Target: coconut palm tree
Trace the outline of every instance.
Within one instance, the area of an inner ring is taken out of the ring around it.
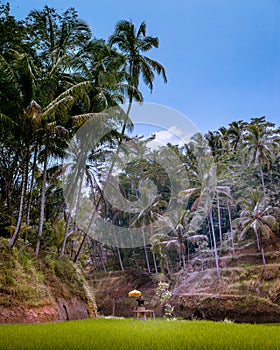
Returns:
[[[63,100],[69,103],[70,89],[73,93],[73,88],[68,89],[67,96],[60,93],[66,90],[65,80],[62,76],[65,70],[70,68],[69,62],[61,59],[63,55],[69,56],[70,51],[74,52],[78,44],[82,46],[79,40],[71,38],[73,31],[78,37],[78,31],[82,29],[77,25],[77,20],[71,9],[64,16],[60,27],[55,21],[59,16],[52,10],[46,8],[43,12],[33,12],[25,23],[25,27],[34,35],[26,36],[25,42],[10,50],[9,56],[4,53],[0,57],[1,88],[8,85],[5,94],[1,94],[1,121],[5,114],[12,122],[13,129],[11,133],[15,138],[22,161],[22,167],[21,196],[18,214],[18,222],[13,236],[9,243],[10,248],[15,244],[22,221],[28,184],[31,155],[34,151],[33,164],[35,170],[38,145],[37,131],[42,128],[41,121],[42,113],[53,113],[54,109],[62,105]],[[29,221],[29,215],[31,199],[29,195],[27,215],[27,221]],[[58,46],[53,41],[58,39],[56,35],[58,31],[61,33]],[[34,174],[34,170],[29,188],[32,192]],[[53,80],[59,81],[61,85],[54,87]],[[70,37],[66,34],[68,28]],[[63,45],[64,51],[60,49]],[[56,99],[59,94],[59,101]],[[75,31],[73,26],[77,27]]]
[[[154,221],[161,219],[160,208],[167,207],[167,203],[159,198],[157,198],[151,203],[151,196],[155,195],[145,186],[141,187],[141,192],[140,205],[143,208],[130,220],[130,227],[140,227],[141,229],[143,243],[143,247],[145,255],[148,272],[151,273],[150,263],[149,262],[147,244],[146,239],[146,235],[153,238],[154,232]],[[156,274],[158,273],[155,254],[152,250],[153,260]],[[139,201],[139,197],[137,194],[136,197]],[[147,205],[148,202],[152,204]]]
[[[206,138],[211,149],[212,153],[214,157],[223,155],[228,149],[229,144],[228,143],[228,133],[226,127],[222,127],[218,129],[220,130],[214,132],[210,131],[206,134]]]
[[[41,67],[40,71],[43,73],[43,79],[41,79],[41,89],[36,91],[35,99],[43,106],[46,106],[50,101],[54,100],[57,96],[74,83],[73,78],[74,64],[80,56],[80,52],[87,46],[91,38],[91,32],[89,26],[83,21],[79,19],[76,10],[72,8],[67,9],[63,14],[58,14],[55,9],[45,6],[41,11],[35,10],[30,12],[26,22],[27,29],[29,33],[29,43],[37,54],[37,58]]]
[[[143,97],[139,89],[140,78],[142,76],[144,84],[148,86],[152,92],[153,87],[153,83],[155,76],[154,72],[162,76],[165,83],[167,80],[165,70],[161,64],[154,60],[146,56],[141,55],[142,52],[147,52],[153,48],[157,48],[159,45],[159,41],[157,37],[146,36],[146,25],[143,21],[137,31],[132,22],[126,21],[121,21],[117,23],[114,34],[109,39],[109,45],[112,47],[117,46],[121,52],[124,58],[124,64],[123,68],[127,78],[128,88],[127,92],[129,104],[119,137],[116,153],[109,169],[107,179],[109,179],[112,173],[114,165],[118,155],[125,133],[129,120],[129,115],[132,105],[133,100],[139,101],[143,101]],[[74,263],[78,260],[88,233],[86,232],[84,236],[74,259]],[[97,211],[101,202],[101,196],[95,207],[91,222],[93,221]],[[104,182],[103,192],[107,188],[108,180]]]
[[[131,21],[122,20],[116,24],[115,30],[109,39],[109,45],[113,47],[117,46],[120,51],[125,58],[124,69],[127,73],[127,77],[129,86],[128,93],[129,102],[128,115],[133,100],[142,101],[143,99],[139,92],[139,88],[140,78],[142,77],[144,83],[152,92],[153,88],[153,82],[155,78],[154,72],[161,76],[166,83],[167,79],[164,67],[158,62],[142,54],[147,52],[154,48],[159,48],[159,39],[156,37],[146,36],[146,26],[145,21],[141,23],[138,29],[135,26]]]
[[[50,148],[52,143],[56,142],[55,138],[62,137],[66,138],[68,134],[67,129],[60,125],[56,121],[52,122],[45,123],[43,127],[44,150],[43,155],[44,153],[43,171],[42,178],[41,199],[40,212],[40,216],[38,234],[38,238],[36,248],[36,257],[38,257],[40,246],[40,241],[43,231],[43,226],[45,217],[44,212],[45,214],[45,201],[47,181],[47,169],[50,153]],[[42,116],[44,119],[44,114]]]
[[[208,240],[208,237],[205,235],[198,235],[188,230],[188,226],[187,219],[188,211],[184,210],[175,210],[170,212],[165,216],[160,216],[159,219],[162,223],[163,221],[168,228],[169,234],[165,234],[159,233],[155,234],[152,240],[154,245],[163,245],[169,248],[175,247],[178,251],[183,268],[185,282],[187,279],[186,254],[186,242],[190,242],[193,243],[199,240]]]
[[[263,169],[264,169],[265,165],[269,171],[272,162],[274,161],[277,149],[279,149],[280,141],[279,137],[271,132],[267,125],[262,123],[252,123],[248,125],[247,130],[246,136],[244,138],[244,147],[246,148],[248,157],[248,165],[253,165],[257,167],[261,178],[261,182],[264,195],[266,195],[266,192]]]
[[[227,131],[228,134],[229,142],[234,150],[237,150],[238,148],[241,144],[243,140],[244,134],[244,132],[248,123],[245,122],[241,120],[240,120],[235,122],[233,122],[229,124],[229,127]]]
[[[21,196],[18,217],[19,218],[17,226],[19,230],[23,214],[23,210],[28,183],[27,179],[30,165],[30,161],[32,157],[32,153],[36,152],[36,147],[34,147],[36,130],[40,125],[40,113],[38,104],[34,99],[33,93],[37,85],[36,81],[37,71],[35,60],[29,53],[27,48],[25,52],[21,47],[17,47],[17,51],[12,47],[8,55],[5,51],[0,57],[0,78],[1,90],[6,92],[0,94],[0,122],[3,127],[4,135],[9,140],[13,139],[13,147],[14,159],[20,162],[21,182]],[[10,146],[6,143],[9,149]]]
[[[25,109],[23,118],[22,127],[24,142],[24,148],[22,165],[21,186],[21,193],[19,207],[17,223],[15,230],[8,244],[9,248],[13,247],[18,237],[21,227],[23,216],[26,197],[27,186],[28,180],[29,167],[31,146],[33,135],[41,121],[41,112],[40,107],[35,101],[31,101],[30,105]]]
[[[109,47],[104,40],[99,40],[95,39],[90,41],[88,45],[84,48],[74,60],[73,65],[75,69],[75,73],[74,76],[77,81],[84,80],[88,80],[92,82],[92,87],[88,92],[88,110],[92,112],[99,112],[116,105],[120,103],[124,103],[125,92],[128,88],[126,81],[126,73],[122,69],[125,59],[124,57],[115,50]]]
[[[214,230],[212,209],[213,205],[213,201],[216,194],[217,188],[216,167],[208,145],[206,141],[202,135],[197,134],[191,143],[194,148],[194,154],[196,158],[191,169],[189,169],[192,184],[186,189],[179,192],[179,197],[188,200],[192,197],[193,201],[190,210],[195,213],[190,225],[189,231],[196,232],[203,220],[208,217],[210,221],[212,230],[213,241],[216,265],[218,279],[220,279],[220,273],[218,261],[218,255],[216,243],[216,239]]]
[[[279,225],[277,219],[279,219],[280,209],[277,207],[273,207],[269,204],[268,197],[264,196],[261,192],[252,189],[247,192],[247,197],[241,198],[240,203],[242,207],[242,210],[240,214],[240,217],[234,220],[232,224],[236,225],[239,230],[238,240],[241,241],[245,237],[247,233],[253,233],[257,243],[257,248],[261,252],[265,273],[267,277],[267,272],[264,251],[263,239],[269,239],[277,237],[273,231],[277,230]]]

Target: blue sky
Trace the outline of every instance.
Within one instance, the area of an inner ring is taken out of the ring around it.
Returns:
[[[162,104],[175,109],[189,118],[203,131],[215,130],[233,121],[266,115],[268,119],[279,125],[280,103],[280,0],[175,0],[171,1],[153,0],[132,1],[128,0],[104,0],[100,1],[76,0],[10,0],[13,15],[20,19],[24,18],[32,9],[42,9],[46,4],[60,11],[72,6],[76,8],[80,17],[88,23],[96,37],[107,39],[114,30],[116,22],[122,19],[131,19],[137,26],[144,20],[147,25],[147,34],[160,37],[160,48],[150,52],[150,56],[165,65],[169,83],[164,84],[158,78],[155,82],[153,94],[143,87],[145,101]]]

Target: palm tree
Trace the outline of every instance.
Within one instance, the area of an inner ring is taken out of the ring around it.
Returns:
[[[278,229],[279,225],[277,219],[279,216],[280,209],[277,207],[272,207],[269,205],[268,198],[261,193],[256,190],[250,190],[245,198],[241,198],[240,202],[242,206],[242,210],[239,217],[232,222],[239,228],[239,233],[238,238],[240,242],[244,238],[246,234],[252,232],[256,239],[258,249],[261,253],[265,272],[267,278],[267,273],[263,242],[263,238],[268,239],[277,237],[273,231]]]
[[[165,234],[159,233],[154,235],[152,239],[155,245],[163,245],[169,248],[175,247],[179,253],[181,263],[182,261],[185,282],[187,279],[186,254],[186,249],[185,242],[195,242],[199,240],[208,240],[208,237],[205,235],[197,235],[189,231],[187,227],[187,216],[188,212],[185,210],[174,210],[176,211],[169,212],[169,216],[160,216],[159,220],[165,223],[168,228],[169,228],[170,234]]]
[[[99,112],[116,105],[120,103],[124,103],[124,99],[125,91],[127,91],[128,87],[125,81],[127,74],[121,69],[124,63],[125,59],[124,57],[106,44],[105,40],[100,40],[94,39],[80,52],[78,57],[76,57],[73,63],[74,67],[77,72],[74,76],[77,81],[81,80],[88,80],[92,82],[92,87],[88,92],[89,111],[94,112]]]
[[[50,150],[51,144],[55,142],[55,137],[64,137],[64,138],[68,135],[68,131],[64,127],[60,125],[55,121],[47,123],[43,126],[43,130],[44,136],[43,134],[44,144],[44,160],[43,167],[42,182],[41,197],[40,216],[38,234],[38,238],[36,248],[36,257],[38,257],[40,246],[40,241],[43,231],[43,226],[45,217],[44,212],[45,214],[45,201],[47,181],[47,170],[48,162],[50,154]],[[44,114],[41,116],[44,118]]]
[[[87,46],[91,38],[91,32],[89,26],[84,22],[78,18],[76,10],[72,8],[67,9],[62,15],[58,14],[55,9],[45,6],[43,10],[39,11],[35,10],[31,11],[27,19],[27,28],[29,32],[29,43],[35,51],[40,64],[43,69],[40,69],[43,74],[43,79],[41,79],[41,89],[36,91],[35,99],[43,106],[45,106],[71,85],[74,83],[73,79],[74,63],[80,55],[81,51]]]
[[[35,101],[31,101],[30,105],[25,109],[24,113],[22,131],[23,129],[24,142],[25,146],[24,147],[22,171],[21,182],[21,192],[17,223],[15,230],[8,244],[9,248],[13,247],[18,237],[21,227],[23,216],[26,194],[28,179],[29,168],[30,156],[30,150],[33,134],[41,121],[41,110],[39,105]]]
[[[145,255],[148,272],[151,273],[150,265],[148,255],[147,244],[145,235],[148,233],[148,237],[152,237],[154,233],[154,221],[158,220],[162,217],[159,212],[161,207],[167,207],[167,202],[163,201],[158,198],[151,204],[147,206],[147,203],[150,203],[153,195],[149,189],[149,188],[143,186],[141,189],[141,200],[137,194],[136,197],[141,202],[140,207],[143,208],[138,214],[133,217],[130,223],[130,227],[140,227],[141,229],[143,243],[143,247]],[[156,274],[158,273],[155,254],[152,250],[153,260]]]
[[[214,196],[216,195],[217,189],[216,168],[213,157],[211,157],[210,151],[207,143],[203,136],[198,133],[193,140],[191,145],[194,150],[194,154],[196,158],[192,165],[192,167],[189,172],[193,186],[189,185],[187,189],[179,192],[179,197],[186,199],[193,198],[194,200],[191,206],[191,211],[194,212],[194,216],[190,223],[190,227],[189,228],[190,232],[196,232],[203,220],[208,216],[211,224],[215,257],[218,279],[220,279],[220,273],[218,261],[218,254],[217,250],[215,232],[214,230],[212,209]]]
[[[256,166],[259,170],[263,192],[265,197],[266,192],[263,169],[265,165],[269,171],[272,162],[274,161],[276,153],[275,150],[279,149],[280,141],[279,137],[271,133],[266,124],[260,123],[250,123],[247,128],[247,133],[244,139],[244,144],[247,151],[248,157],[248,164]]]
[[[206,134],[206,138],[211,149],[214,157],[222,155],[228,150],[228,133],[226,128],[225,127],[221,127],[218,131],[214,132],[210,131]]]
[[[227,131],[228,135],[229,141],[231,145],[234,150],[237,150],[238,148],[241,144],[243,140],[244,134],[244,132],[248,123],[245,122],[241,120],[235,122],[233,122],[229,124],[229,127]]]
[[[165,70],[161,64],[154,60],[146,56],[141,55],[142,52],[146,52],[159,46],[159,41],[157,37],[146,36],[146,25],[143,21],[137,31],[132,22],[126,21],[121,21],[117,23],[114,34],[109,39],[109,44],[112,48],[116,44],[123,55],[124,59],[124,70],[127,77],[128,87],[128,91],[127,91],[129,103],[126,115],[123,121],[123,125],[118,139],[118,143],[116,153],[109,169],[107,179],[111,176],[115,162],[119,152],[129,120],[129,115],[132,105],[133,100],[139,101],[143,101],[143,98],[139,88],[140,77],[142,76],[145,85],[147,85],[152,92],[153,86],[153,82],[155,77],[154,72],[162,76],[165,83],[167,80]],[[88,233],[86,232],[84,236],[74,259],[74,263],[78,260]],[[95,207],[91,222],[93,221],[97,211],[101,202],[101,196]],[[103,192],[107,188],[108,179],[104,182]]]
[[[21,196],[18,215],[18,220],[15,231],[19,231],[20,229],[26,197],[28,182],[28,175],[32,153],[36,154],[35,139],[36,130],[40,125],[40,108],[33,98],[33,93],[36,89],[37,84],[36,77],[38,77],[36,65],[35,63],[36,59],[30,55],[28,47],[25,50],[18,45],[17,50],[11,47],[8,55],[5,51],[0,57],[0,78],[1,90],[6,92],[0,94],[1,115],[0,120],[2,125],[6,128],[8,140],[13,138],[13,151],[15,155],[15,159],[21,161]],[[28,212],[27,214],[27,224],[29,225]]]
[[[153,83],[155,76],[154,72],[163,77],[164,82],[167,82],[167,79],[164,67],[158,62],[141,54],[149,51],[153,48],[159,48],[159,39],[156,37],[146,36],[146,26],[145,21],[141,23],[138,29],[136,29],[134,24],[130,21],[122,20],[116,24],[115,31],[109,39],[109,45],[112,46],[116,45],[125,58],[124,68],[127,74],[127,78],[129,86],[128,95],[129,100],[128,115],[133,100],[142,101],[143,99],[139,92],[140,77],[142,76],[144,84],[147,85],[152,93],[153,88]]]
[[[65,57],[70,57],[82,42],[82,36],[77,34],[83,30],[87,31],[87,25],[78,25],[76,15],[72,10],[66,11],[62,20],[53,10],[46,8],[41,12],[33,12],[24,26],[34,35],[26,36],[25,42],[10,50],[9,56],[4,53],[0,57],[1,86],[9,86],[5,94],[1,94],[1,121],[5,114],[12,120],[13,130],[12,134],[18,144],[19,153],[22,157],[21,196],[19,208],[17,225],[13,236],[9,243],[10,248],[15,244],[21,225],[25,204],[28,185],[31,155],[34,151],[33,164],[33,171],[36,166],[36,151],[38,146],[37,130],[41,128],[42,107],[45,113],[52,113],[55,108],[62,103],[63,98],[69,102],[69,96],[61,95],[66,89],[66,76],[63,71],[70,69],[69,59],[65,62]],[[29,223],[31,198],[29,194],[27,213],[27,220]],[[32,174],[30,189],[32,191],[34,177]],[[59,81],[59,86],[54,87],[53,81]],[[56,22],[58,18],[62,23],[60,27]],[[55,99],[60,94],[60,101]]]

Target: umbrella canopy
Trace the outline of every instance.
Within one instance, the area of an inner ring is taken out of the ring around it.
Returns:
[[[142,295],[141,291],[135,290],[133,290],[129,292],[128,295],[130,297],[141,297]]]

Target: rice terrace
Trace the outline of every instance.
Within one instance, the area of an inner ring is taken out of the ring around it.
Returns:
[[[70,0],[68,9],[54,0],[4,1],[0,1],[0,350],[75,349],[152,349],[280,350],[280,98],[280,52],[279,1],[206,0],[202,3],[192,0],[165,2],[157,0],[147,2]]]

